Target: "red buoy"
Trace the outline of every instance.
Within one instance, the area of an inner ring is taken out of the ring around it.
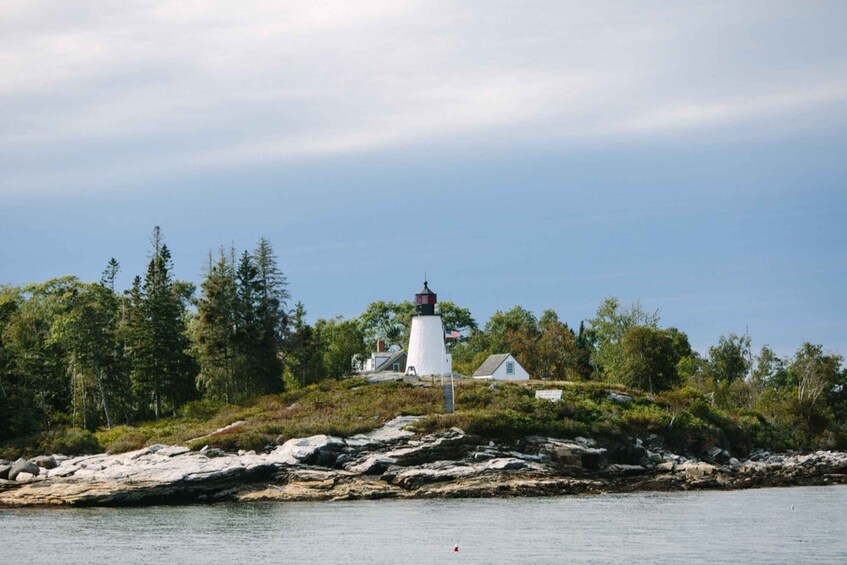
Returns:
[[[456,553],[460,552],[459,551],[459,547],[458,544],[455,544],[453,548],[453,552]]]

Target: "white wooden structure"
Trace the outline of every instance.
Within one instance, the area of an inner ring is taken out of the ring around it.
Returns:
[[[489,356],[473,375],[473,379],[486,380],[529,380],[529,375],[527,372],[510,353]]]
[[[551,401],[555,401],[562,400],[563,396],[563,390],[559,389],[550,389],[546,390],[537,390],[535,393],[535,399],[545,399]]]

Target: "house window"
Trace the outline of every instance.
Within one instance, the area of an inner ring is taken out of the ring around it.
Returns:
[[[399,372],[399,363],[394,363],[392,367],[392,370],[395,372]]]
[[[506,365],[506,374],[511,375],[515,374],[514,373],[514,363],[512,362],[507,362]]]

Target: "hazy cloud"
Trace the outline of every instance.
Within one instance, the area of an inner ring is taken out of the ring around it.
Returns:
[[[729,128],[746,128],[755,135],[773,135],[780,120],[790,119],[803,128],[843,127],[847,111],[847,45],[843,29],[847,8],[842,2],[723,2],[671,4],[664,2],[509,2],[367,1],[257,2],[4,2],[0,19],[0,159],[6,173],[0,184],[0,195],[32,191],[51,193],[121,179],[133,180],[210,168],[400,148],[450,140],[458,134],[470,146],[507,148],[510,143],[591,142]]]

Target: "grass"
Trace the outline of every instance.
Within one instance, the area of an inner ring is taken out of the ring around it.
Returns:
[[[444,415],[441,387],[422,387],[396,382],[369,384],[359,378],[325,382],[287,393],[260,397],[242,405],[228,405],[204,400],[184,405],[178,417],[99,430],[94,433],[73,429],[57,430],[11,442],[0,449],[0,457],[9,459],[43,453],[78,454],[105,450],[116,454],[157,443],[184,444],[195,450],[207,445],[228,450],[261,450],[291,438],[322,434],[345,437],[374,429],[400,414],[425,416],[415,424],[419,432],[433,432],[456,426],[468,432],[497,440],[537,434],[566,438],[586,436],[604,440],[621,440],[632,436],[643,437],[653,433],[663,436],[671,449],[697,451],[716,444],[742,454],[754,446],[771,448],[779,435],[760,415],[746,413],[736,417],[713,408],[702,395],[688,389],[654,397],[621,386],[592,382],[536,382],[520,383],[456,382],[456,413]],[[535,399],[534,391],[541,388],[563,388],[564,399],[556,402]],[[608,397],[611,391],[630,395],[634,401],[619,405]],[[243,422],[221,433],[209,434],[235,422]]]
[[[196,450],[206,445],[229,450],[260,450],[291,438],[322,434],[345,437],[377,428],[398,415],[423,415],[437,410],[441,404],[441,390],[435,388],[419,387],[393,382],[368,385],[359,378],[340,381],[329,381],[280,395],[263,396],[243,405],[225,405],[206,402],[191,403],[181,410],[181,416],[133,426],[121,426],[108,430],[99,431],[95,434],[99,442],[107,451],[118,452],[134,449],[155,443],[186,444]],[[209,435],[236,422],[244,423],[220,433]]]

